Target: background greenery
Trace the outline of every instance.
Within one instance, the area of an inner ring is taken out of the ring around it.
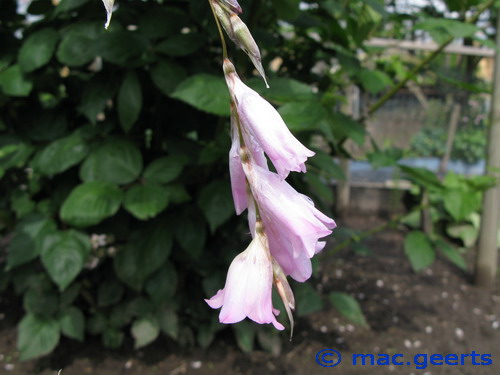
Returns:
[[[105,13],[100,0],[63,0],[55,7],[50,0],[34,0],[28,9],[29,17],[17,13],[14,1],[3,2],[0,17],[0,191],[0,230],[2,234],[0,265],[0,290],[13,290],[22,298],[25,314],[19,324],[18,346],[23,360],[48,354],[58,345],[61,335],[81,341],[88,335],[99,335],[104,346],[118,348],[129,334],[139,349],[163,334],[183,345],[209,346],[218,330],[228,328],[218,323],[217,314],[203,302],[223,285],[228,264],[249,242],[245,219],[234,216],[227,166],[229,97],[222,77],[220,45],[208,4],[201,0],[120,0],[108,32],[104,28]],[[353,1],[241,0],[245,19],[262,50],[272,88],[265,90],[244,54],[231,47],[230,53],[241,76],[277,107],[296,136],[318,153],[310,161],[308,175],[294,175],[290,181],[302,192],[310,194],[321,208],[331,215],[332,193],[326,181],[344,176],[331,156],[349,156],[343,145],[349,139],[362,146],[366,134],[362,124],[341,113],[346,87],[354,83],[374,95],[390,87],[414,63],[394,60],[394,64],[378,63],[382,50],[365,48],[363,42],[377,31],[386,36],[400,36],[408,30],[402,27],[405,20],[434,19],[432,14],[389,14],[381,0]],[[242,349],[251,350],[255,338],[267,349],[279,340],[276,332],[247,322],[231,326]],[[323,303],[309,284],[294,284],[299,316],[321,308]],[[356,323],[366,324],[355,300],[343,293],[333,293],[329,301]],[[465,31],[444,23],[436,35],[462,35]],[[459,2],[463,11],[478,1]]]

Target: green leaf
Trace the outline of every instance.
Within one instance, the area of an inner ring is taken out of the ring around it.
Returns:
[[[167,7],[163,4],[162,6],[157,6],[153,3],[147,7],[147,11],[139,17],[139,29],[143,34],[152,39],[160,38],[179,33],[183,26],[189,26],[190,20],[185,12],[181,11],[179,8]]]
[[[90,37],[86,35],[71,31],[64,35],[62,40],[58,47],[56,54],[57,59],[62,63],[70,67],[78,67],[90,63],[95,57],[95,47],[94,40]]]
[[[26,314],[18,325],[18,334],[17,347],[20,352],[20,360],[24,361],[42,356],[52,352],[59,342],[60,336],[60,329],[57,320],[51,319],[41,318],[31,314]]]
[[[0,73],[0,88],[5,94],[9,96],[20,97],[24,97],[29,95],[33,87],[33,83],[29,80],[25,78],[21,70],[19,65],[13,65]]]
[[[98,312],[91,316],[87,321],[86,328],[88,332],[92,335],[95,335],[100,334],[104,332],[108,324],[106,317],[102,313]]]
[[[57,295],[52,291],[39,290],[36,287],[28,290],[23,297],[23,306],[26,312],[34,314],[41,317],[46,317],[50,318],[58,309],[59,299]]]
[[[53,28],[45,28],[40,30],[39,30],[29,36],[23,44],[19,52],[18,60],[20,68],[25,72],[30,72],[43,66],[49,62],[54,52],[58,39],[58,34]]]
[[[319,169],[319,172],[326,172],[329,176],[342,181],[346,179],[346,177],[344,173],[338,164],[334,161],[333,157],[324,152],[320,150],[315,150],[316,155],[309,160],[310,164],[314,165],[315,167]]]
[[[177,274],[175,269],[171,263],[167,262],[154,274],[148,279],[145,285],[145,289],[153,301],[160,303],[164,303],[170,300],[176,290],[177,286]]]
[[[442,253],[449,260],[458,267],[466,271],[467,270],[467,266],[465,261],[461,254],[457,250],[454,246],[450,244],[446,241],[442,239],[438,239],[435,245]]]
[[[179,85],[171,95],[173,97],[191,105],[196,108],[202,111],[221,116],[229,116],[229,93],[225,82],[221,77],[205,74],[199,74],[188,78]]]
[[[160,332],[159,324],[157,320],[151,317],[147,317],[136,320],[132,325],[131,330],[132,335],[135,341],[135,348],[137,349],[145,346],[153,342],[158,336]]]
[[[135,72],[131,70],[125,77],[119,91],[118,96],[117,107],[120,123],[125,132],[129,132],[139,117],[142,106],[142,93],[140,83]]]
[[[319,123],[327,114],[327,112],[323,106],[317,101],[307,101],[305,102],[294,102],[288,103],[280,107],[278,111],[289,128],[293,131],[304,131],[317,130],[319,127]]]
[[[120,207],[123,195],[121,190],[115,185],[110,183],[97,181],[82,184],[74,188],[63,204],[60,211],[60,216],[63,221],[77,227],[85,227],[94,225],[99,223],[103,220],[114,215]]]
[[[109,279],[100,284],[98,290],[98,299],[97,297],[98,306],[103,307],[112,305],[118,302],[122,297],[124,292],[124,288],[122,284],[115,279]]]
[[[82,6],[84,4],[88,2],[90,0],[61,0],[61,1],[56,8],[55,13],[55,14],[59,14],[61,13],[70,11]]]
[[[313,192],[320,198],[324,201],[328,203],[333,203],[333,191],[331,186],[322,178],[314,173],[310,172],[305,175],[305,179]]]
[[[376,94],[389,86],[392,86],[393,83],[389,76],[383,72],[376,70],[363,69],[358,73],[358,77],[362,86],[368,91],[373,94]]]
[[[233,330],[235,331],[236,340],[239,347],[242,351],[246,353],[250,353],[253,349],[255,340],[256,333],[255,328],[255,324],[245,320],[233,326]]]
[[[126,67],[131,63],[137,60],[149,47],[147,39],[142,35],[138,33],[130,31],[117,31],[113,32],[106,32],[98,39],[95,42],[96,53],[106,61]]]
[[[248,80],[247,84],[265,98],[270,101],[280,103],[306,101],[310,101],[314,100],[315,96],[310,86],[294,79],[286,78],[273,78],[271,87],[267,89],[261,79],[252,79]]]
[[[429,240],[427,236],[423,232],[419,231],[412,231],[406,236],[404,244],[405,252],[409,260],[414,271],[417,272],[429,266],[434,262],[435,258],[435,253]]]
[[[162,331],[167,335],[175,340],[179,339],[178,338],[179,332],[179,323],[177,314],[173,310],[169,308],[164,308],[166,309],[161,310],[157,315],[160,326]]]
[[[35,170],[43,175],[53,175],[61,173],[77,164],[87,156],[88,152],[88,147],[84,140],[78,132],[76,132],[71,135],[57,140],[51,143],[36,154],[33,160],[33,167]]]
[[[320,295],[314,289],[310,284],[306,283],[302,283],[298,284],[295,284],[294,291],[296,301],[296,305],[297,311],[298,316],[304,316],[317,311],[321,310],[323,307],[323,302]]]
[[[104,181],[119,184],[127,184],[136,180],[139,176],[143,167],[142,155],[135,145],[129,141],[116,138],[112,138],[105,141],[94,150],[87,158],[82,165],[80,171],[80,176],[82,180],[86,182],[93,181]]]
[[[401,164],[400,168],[405,174],[408,177],[415,183],[423,187],[432,191],[438,191],[438,192],[442,191],[443,187],[441,182],[434,173],[424,168],[414,167],[410,167],[402,165]]]
[[[172,243],[173,231],[169,220],[158,220],[155,222],[151,223],[143,230],[134,234],[127,244],[118,253],[114,260],[114,268],[119,279],[133,289],[138,290],[142,289],[145,280],[162,266],[169,255],[172,247]]]
[[[360,306],[356,299],[347,294],[339,292],[334,292],[329,294],[329,300],[333,305],[339,312],[339,313],[352,322],[361,326],[367,327],[368,325],[365,318]]]
[[[219,180],[217,181],[213,181],[202,190],[198,198],[198,205],[202,210],[209,224],[212,233],[222,224],[230,218],[234,214],[234,210],[230,188],[230,184],[223,180]]]
[[[346,137],[353,140],[356,143],[361,146],[364,144],[366,132],[363,125],[350,117],[338,112],[329,115],[328,120],[332,130],[336,138],[342,138]]]
[[[181,173],[187,161],[185,157],[181,156],[167,156],[155,160],[148,165],[143,173],[143,177],[148,183],[162,184],[166,184],[176,179]]]
[[[162,60],[152,67],[150,71],[151,77],[154,84],[164,95],[169,96],[173,93],[176,88],[187,76],[185,69],[179,65],[169,61]]]
[[[81,310],[73,306],[65,309],[61,312],[59,318],[59,322],[61,329],[62,333],[66,336],[80,341],[84,341],[85,320],[84,316]]]
[[[206,239],[206,226],[204,218],[201,215],[197,209],[189,209],[181,214],[176,222],[175,231],[175,236],[177,241],[181,246],[185,250],[190,254],[193,259],[197,258],[202,254]]]
[[[33,215],[26,216],[17,226],[9,246],[7,257],[7,268],[8,270],[26,263],[36,258],[40,253],[42,243],[44,236],[53,231],[56,230],[56,224],[52,221],[40,215],[32,214]]]
[[[166,208],[168,204],[168,193],[167,189],[159,185],[147,183],[143,185],[135,185],[126,192],[124,200],[124,208],[138,219],[141,220],[147,220],[156,216]]]
[[[156,51],[175,57],[182,56],[186,56],[192,54],[197,51],[200,47],[204,45],[206,41],[204,37],[200,34],[194,33],[189,33],[187,34],[179,34],[171,37],[158,44],[155,48]]]
[[[460,221],[466,219],[472,213],[480,209],[481,205],[481,195],[479,192],[458,190],[459,189],[449,189],[446,193],[443,198],[445,208],[455,221]]]
[[[103,332],[102,341],[104,346],[108,348],[115,349],[116,349],[122,346],[125,337],[124,333],[114,328],[108,328]]]
[[[106,77],[104,80],[102,76],[95,76],[92,80],[85,84],[82,95],[81,103],[78,109],[82,114],[84,114],[91,123],[95,124],[97,120],[97,116],[104,111],[107,103],[115,94],[117,87],[114,79]]]
[[[91,249],[91,245],[88,236],[79,232],[72,230],[63,232],[59,232],[46,236],[42,248],[41,254],[42,262],[50,277],[58,286],[61,292],[67,288],[78,275],[83,268]]]
[[[451,237],[461,239],[465,247],[468,248],[472,247],[476,242],[479,235],[479,229],[473,225],[467,224],[449,224],[446,229],[447,234]]]

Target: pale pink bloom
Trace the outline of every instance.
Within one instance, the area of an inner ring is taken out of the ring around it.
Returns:
[[[245,251],[236,256],[229,268],[224,289],[218,291],[216,295],[205,301],[214,309],[222,308],[219,315],[220,322],[228,324],[240,322],[246,317],[260,324],[271,323],[279,330],[283,330],[284,326],[277,321],[275,316],[280,312],[273,308],[272,301],[273,270],[272,263],[267,244],[267,240],[264,234],[258,233]]]
[[[287,177],[290,171],[306,172],[305,162],[307,158],[313,156],[315,153],[308,149],[299,142],[292,134],[275,108],[257,93],[242,82],[234,70],[234,66],[227,59],[224,63],[224,70],[227,83],[231,94],[235,103],[243,131],[255,139],[270,159],[275,167],[280,177],[283,179]]]
[[[313,202],[306,196],[299,193],[277,175],[251,163],[244,163],[243,167],[250,184],[254,198],[257,202],[266,233],[268,237],[270,252],[282,267],[286,274],[299,281],[306,281],[311,275],[310,259],[322,249],[326,244],[318,239],[329,235],[336,226],[335,222],[315,208]],[[251,212],[252,206],[249,210],[250,229],[254,227],[255,213]]]
[[[234,205],[237,215],[240,215],[248,206],[248,198],[246,178],[243,169],[240,154],[240,142],[236,115],[233,106],[231,109],[231,135],[232,143],[229,155],[229,164],[231,184]],[[245,143],[255,163],[268,171],[267,161],[262,150],[253,137],[246,135],[244,137]]]

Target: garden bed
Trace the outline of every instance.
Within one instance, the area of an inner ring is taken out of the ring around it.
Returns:
[[[36,361],[21,363],[17,361],[15,325],[22,311],[19,301],[5,296],[0,297],[0,373],[16,375],[38,374],[43,375],[56,375],[60,369],[62,375],[128,375],[234,374],[327,374],[340,373],[352,375],[363,374],[380,375],[384,374],[471,375],[494,375],[500,373],[500,288],[498,284],[493,293],[488,293],[471,286],[469,276],[441,258],[430,268],[417,275],[413,273],[403,251],[404,234],[391,228],[365,241],[372,255],[361,255],[348,248],[335,255],[325,250],[321,256],[321,267],[318,276],[310,282],[325,298],[325,309],[297,319],[294,339],[288,343],[287,332],[283,334],[283,346],[280,355],[273,355],[258,349],[249,355],[240,352],[230,332],[222,332],[209,350],[180,349],[173,342],[163,339],[138,351],[134,351],[131,339],[122,351],[104,350],[98,340],[90,338],[82,345],[66,339],[51,356]],[[492,353],[493,366],[479,366],[432,366],[418,370],[413,366],[354,366],[348,362],[352,353],[399,353],[410,356],[420,353],[462,354],[474,351],[481,353]],[[353,325],[340,316],[336,310],[328,304],[326,296],[333,291],[347,292],[359,300],[370,327],[366,329]],[[333,369],[320,367],[315,361],[316,352],[325,348],[333,348],[342,352],[344,363]],[[342,221],[341,226],[364,230],[383,223],[379,217],[362,216]]]

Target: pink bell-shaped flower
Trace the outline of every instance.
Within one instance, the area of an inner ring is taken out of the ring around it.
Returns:
[[[283,330],[284,326],[277,321],[275,316],[280,312],[274,309],[272,303],[273,268],[266,237],[262,229],[257,228],[255,237],[246,250],[236,256],[229,268],[224,289],[218,291],[216,295],[205,301],[214,309],[222,308],[219,315],[220,322],[228,324],[240,322],[247,317],[259,324],[272,323],[276,329]]]

